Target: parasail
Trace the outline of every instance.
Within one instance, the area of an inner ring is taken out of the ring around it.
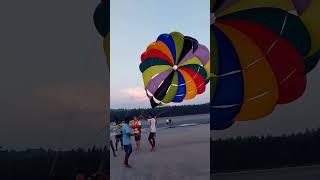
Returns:
[[[264,117],[272,113],[277,105],[290,103],[302,96],[306,87],[306,76],[316,65],[320,58],[320,37],[316,34],[320,32],[319,10],[317,10],[320,6],[320,1],[314,0],[307,0],[303,1],[295,0],[220,0],[212,0],[211,5],[211,80],[210,111],[211,117],[210,130],[221,130],[230,127],[235,121],[254,120]]]
[[[139,67],[143,78],[146,94],[150,100],[151,105],[152,107],[161,106],[168,103],[173,102],[177,103],[194,98],[199,94],[205,93],[206,85],[209,81],[210,74],[209,51],[204,45],[198,43],[198,41],[192,37],[186,36],[178,32],[173,32],[169,34],[161,34],[156,41],[151,43],[146,50],[141,56],[141,62]]]
[[[104,52],[106,57],[106,61],[109,67],[110,61],[110,45],[109,47],[110,39],[110,1],[108,0],[101,0],[101,1],[96,8],[93,16],[94,22],[94,24],[99,34],[104,38],[103,43]]]

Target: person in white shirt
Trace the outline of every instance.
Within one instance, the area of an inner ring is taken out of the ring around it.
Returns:
[[[148,139],[151,146],[151,151],[154,151],[155,149],[155,144],[156,146],[155,140],[156,130],[156,126],[157,122],[156,121],[156,117],[151,117],[153,116],[149,115],[147,121],[149,122],[150,128],[150,133]]]

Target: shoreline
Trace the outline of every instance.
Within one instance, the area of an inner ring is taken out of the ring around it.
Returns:
[[[200,125],[201,124],[209,124],[210,122],[210,114],[199,114],[197,115],[178,116],[171,117],[159,118],[157,118],[158,123],[157,125],[157,129],[171,129],[183,127]],[[142,131],[147,131],[149,128],[147,123],[145,120],[141,120],[142,126]],[[168,128],[165,121],[165,120],[169,118],[172,119],[172,128]],[[110,137],[111,137],[115,136],[114,131],[113,133],[110,129]],[[110,124],[110,127],[112,130],[111,126]]]

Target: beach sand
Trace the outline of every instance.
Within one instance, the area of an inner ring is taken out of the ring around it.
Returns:
[[[210,145],[209,141],[210,133],[208,124],[204,125],[164,129],[158,129],[156,139],[157,148],[155,152],[150,152],[150,146],[147,139],[149,131],[145,131],[142,136],[141,143],[141,150],[138,152],[134,150],[130,158],[129,163],[134,167],[131,169],[124,168],[122,164],[124,157],[124,151],[117,151],[117,156],[115,159],[110,153],[110,166],[111,180],[177,180],[175,179],[184,180],[210,180]],[[135,145],[132,146],[135,150]]]

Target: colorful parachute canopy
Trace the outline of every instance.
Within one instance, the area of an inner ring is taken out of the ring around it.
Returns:
[[[109,0],[101,0],[101,2],[96,8],[93,17],[95,26],[100,35],[104,38],[103,45],[106,58],[106,61],[109,66],[110,62],[110,48],[109,44],[110,40],[110,2]]]
[[[211,68],[211,118],[210,129],[215,130],[221,130],[230,127],[235,121],[250,120],[255,120],[266,116],[272,113],[277,104],[287,104],[299,98],[304,92],[306,85],[306,74],[314,68],[320,59],[320,36],[316,35],[320,32],[319,10],[320,6],[320,1],[316,0],[308,0],[304,1],[298,0],[213,0],[211,3]]]
[[[156,41],[151,43],[147,48],[147,49],[141,56],[140,72],[142,72],[146,93],[149,98],[152,107],[160,106],[172,102],[183,102],[181,101],[194,98],[196,95],[204,92],[206,88],[206,83],[208,83],[210,74],[209,51],[204,45],[199,44],[197,40],[191,37],[189,37],[177,32],[173,32],[169,34],[161,34]]]

